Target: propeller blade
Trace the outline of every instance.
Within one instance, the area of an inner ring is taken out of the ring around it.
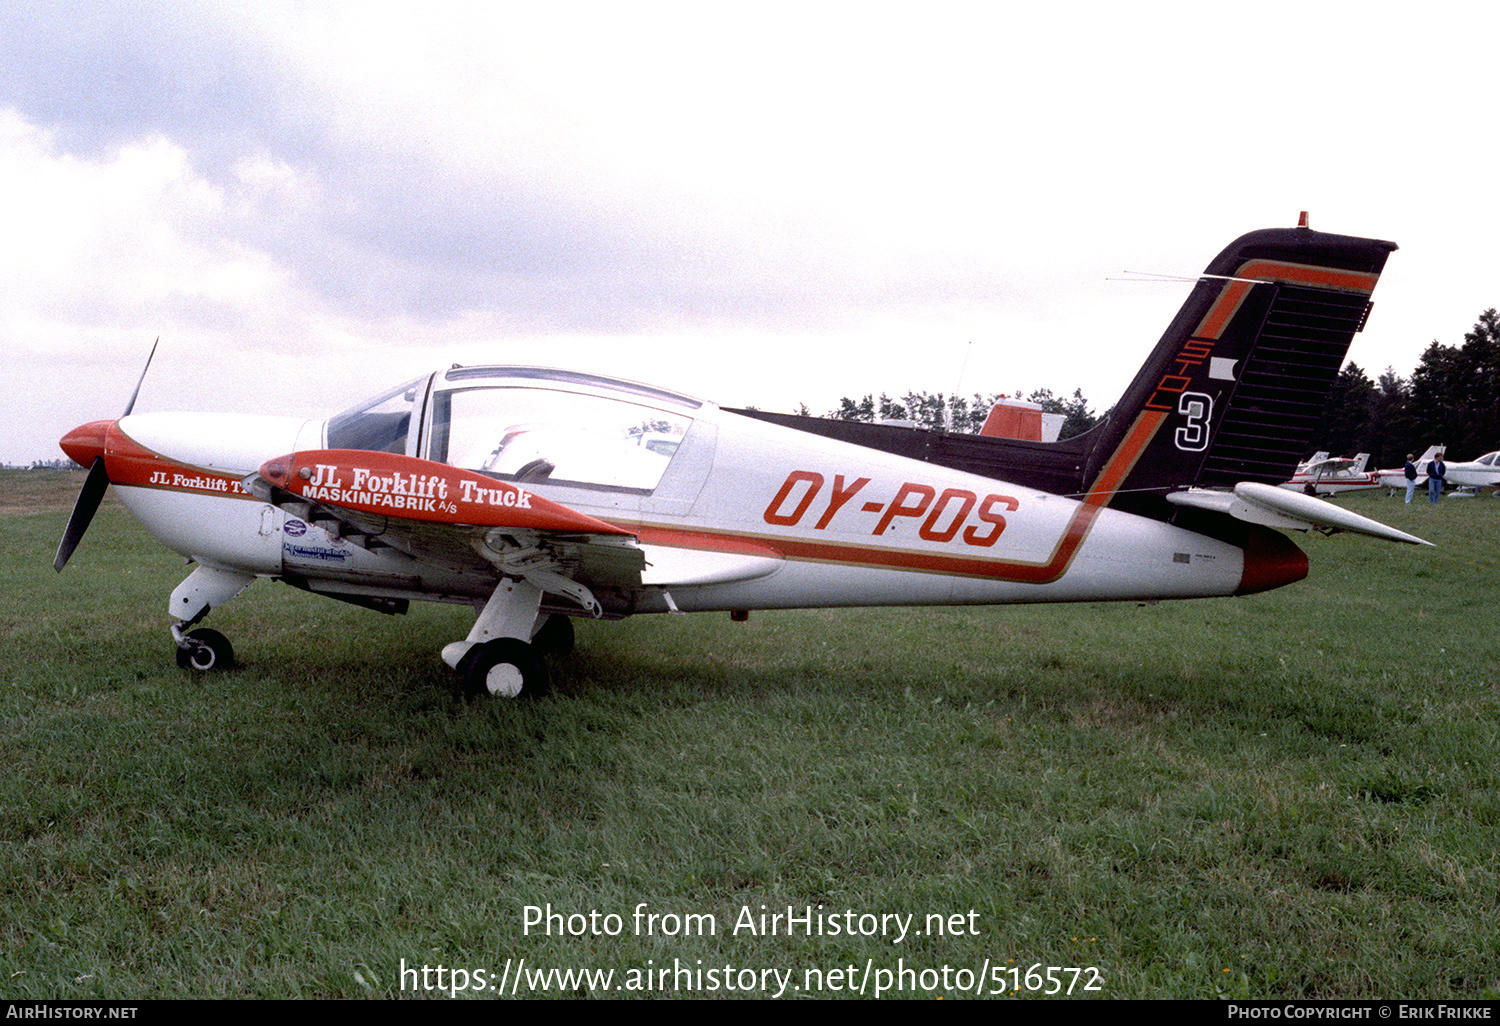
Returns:
[[[64,451],[81,464],[90,451],[99,453],[93,460],[66,527],[54,560],[54,570],[61,573],[90,525],[110,483],[103,454],[109,422],[99,421],[76,429],[62,440]],[[158,336],[121,418],[131,415],[159,342]]]
[[[100,456],[93,461],[68,522],[54,561],[54,569],[60,573],[69,560],[92,520],[101,503],[109,482],[104,458]]]
[[[159,335],[154,343],[145,366],[134,390],[121,417],[129,416],[132,412],[145,377],[159,342]]]

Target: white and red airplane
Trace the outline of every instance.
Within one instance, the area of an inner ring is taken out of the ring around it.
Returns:
[[[1280,485],[1284,489],[1319,495],[1331,495],[1350,491],[1376,489],[1383,486],[1378,472],[1365,469],[1371,455],[1363,452],[1355,457],[1330,458],[1327,452],[1320,452],[1298,466],[1292,477]]]
[[[1049,443],[732,410],[665,389],[585,373],[514,366],[455,366],[398,386],[330,419],[131,412],[76,428],[60,444],[89,474],[54,561],[61,571],[109,484],[151,535],[197,564],[168,602],[179,665],[207,671],[230,663],[233,649],[220,632],[195,625],[260,577],[394,614],[416,599],[471,604],[479,611],[473,629],[441,652],[471,695],[518,695],[546,688],[544,653],[572,646],[571,616],[805,607],[1137,600],[1247,594],[1304,578],[1308,559],[1279,529],[1351,530],[1408,543],[1421,540],[1315,499],[1280,489],[1306,445],[1393,244],[1296,229],[1253,232],[1232,243],[1209,267],[1111,415],[1086,435]]]

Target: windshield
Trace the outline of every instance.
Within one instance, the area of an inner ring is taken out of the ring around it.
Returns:
[[[418,378],[390,390],[372,399],[359,404],[330,419],[327,426],[327,448],[378,451],[405,454],[413,413],[424,390],[425,378]]]

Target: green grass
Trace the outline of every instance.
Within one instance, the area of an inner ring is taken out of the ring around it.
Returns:
[[[755,613],[747,625],[710,615],[579,623],[579,652],[555,669],[556,694],[535,702],[463,705],[436,650],[468,629],[467,610],[429,606],[392,619],[261,582],[210,619],[235,641],[240,669],[194,678],[172,665],[165,599],[187,570],[109,503],[64,575],[49,568],[77,475],[59,475],[55,492],[0,474],[2,504],[0,691],[0,997],[398,997],[401,967],[498,972],[524,957],[528,969],[613,969],[618,989],[632,970],[683,967],[784,972],[911,969],[903,996],[962,997],[939,981],[1003,966],[1006,984],[1033,965],[1098,966],[1104,997],[1494,997],[1499,992],[1500,658],[1495,639],[1498,501],[1449,499],[1436,510],[1371,495],[1344,503],[1439,543],[1422,550],[1343,535],[1300,539],[1313,564],[1308,581],[1266,595],[1191,603]],[[732,934],[738,916],[822,904],[825,912],[957,916],[962,932],[905,938]],[[543,936],[523,931],[524,908],[549,904],[558,912],[622,916],[619,936]],[[641,902],[660,915],[717,917],[716,936],[639,935],[630,915]]]

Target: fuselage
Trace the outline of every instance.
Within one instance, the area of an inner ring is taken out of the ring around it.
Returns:
[[[862,605],[971,604],[1204,597],[1273,587],[1304,576],[1307,562],[1291,543],[1256,546],[1250,558],[1239,546],[1088,500],[1054,495],[749,419],[675,393],[587,375],[470,368],[434,374],[329,420],[199,414],[143,414],[80,428],[69,452],[82,464],[100,450],[124,506],[164,545],[205,565],[292,580],[313,590],[378,597],[458,601],[483,600],[495,587],[495,573],[390,547],[363,548],[251,495],[240,482],[271,456],[307,450],[350,448],[394,453],[490,475],[632,533],[647,557],[639,589],[610,613]]]
[[[1288,490],[1323,495],[1340,494],[1345,492],[1376,489],[1382,486],[1382,478],[1375,472],[1361,472],[1357,474],[1334,474],[1319,475],[1315,473],[1299,473],[1279,486]]]
[[[1446,463],[1445,479],[1449,485],[1480,488],[1500,486],[1500,452],[1490,452],[1472,461]]]

